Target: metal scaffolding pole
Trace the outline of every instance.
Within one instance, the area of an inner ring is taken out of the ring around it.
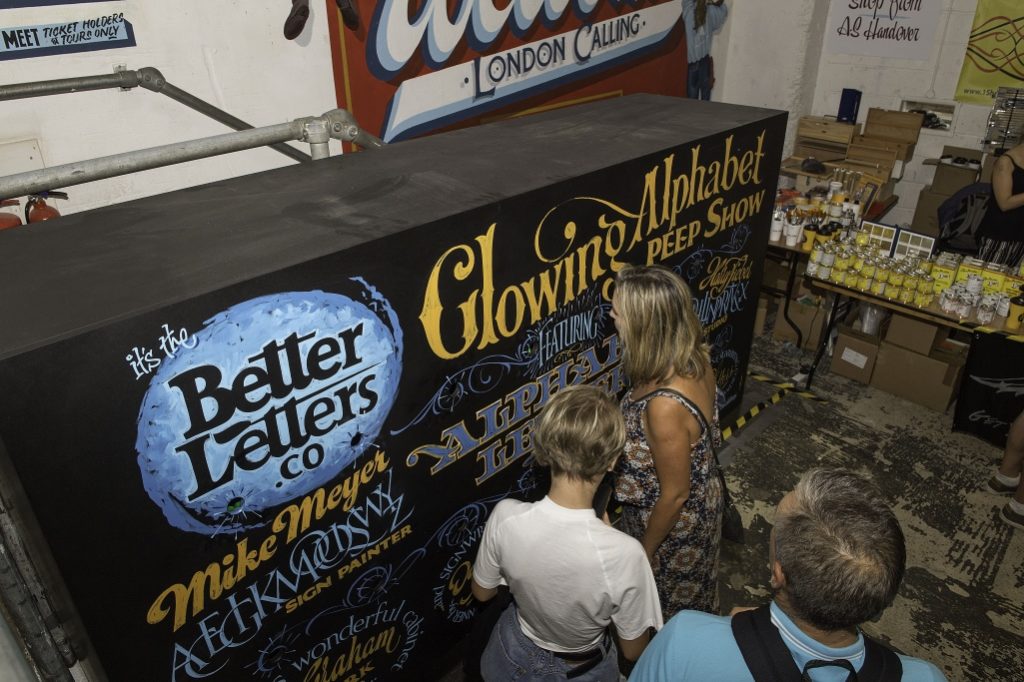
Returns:
[[[137,70],[126,70],[105,75],[86,76],[6,85],[0,85],[0,101],[106,89],[129,89],[137,87],[163,94],[180,103],[237,131],[253,129],[252,125],[169,83],[157,68],[145,67]],[[312,160],[311,156],[282,142],[266,145],[298,162],[308,162]]]
[[[336,109],[319,116],[297,119],[292,122],[167,145],[25,172],[0,178],[0,199],[18,197],[58,187],[65,187],[241,150],[249,149],[287,140],[302,140],[312,144],[315,159],[327,157],[327,143],[330,138],[353,142],[369,148],[379,148],[384,144],[377,138],[361,130],[347,111]]]

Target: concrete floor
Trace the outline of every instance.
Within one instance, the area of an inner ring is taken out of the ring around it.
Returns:
[[[900,519],[908,542],[908,571],[897,602],[876,622],[864,628],[904,653],[929,659],[953,681],[1024,680],[1024,532],[1015,531],[998,522],[998,509],[1007,499],[980,491],[1002,452],[976,438],[951,432],[951,412],[939,413],[827,372],[827,357],[811,389],[826,402],[789,394],[768,407],[730,438],[721,454],[729,484],[748,530],[745,546],[723,543],[720,584],[723,613],[735,605],[761,604],[770,597],[766,574],[767,540],[775,505],[803,471],[817,465],[843,466],[860,471],[880,484]],[[766,337],[754,339],[750,370],[783,380],[796,374],[811,358],[810,353]],[[777,386],[748,378],[741,414],[760,401],[768,403]],[[442,679],[457,682],[464,678],[458,667]]]

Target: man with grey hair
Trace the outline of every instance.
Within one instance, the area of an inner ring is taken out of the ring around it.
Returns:
[[[807,472],[779,504],[769,544],[770,584],[774,594],[770,606],[735,610],[732,618],[683,610],[667,624],[646,649],[630,677],[630,682],[653,682],[662,680],[785,681],[891,680],[936,681],[947,679],[932,663],[898,654],[861,634],[859,625],[880,615],[893,602],[903,576],[906,559],[905,541],[898,522],[876,488],[863,478],[843,469],[817,469]]]

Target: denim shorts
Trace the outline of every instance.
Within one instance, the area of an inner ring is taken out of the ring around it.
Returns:
[[[514,603],[503,612],[495,626],[481,659],[481,672],[485,682],[502,682],[512,680],[527,682],[550,682],[569,679],[568,675],[586,663],[560,658],[555,653],[539,647],[522,632]],[[607,634],[599,645],[603,656],[597,665],[571,679],[581,682],[619,682],[619,675],[616,648]]]

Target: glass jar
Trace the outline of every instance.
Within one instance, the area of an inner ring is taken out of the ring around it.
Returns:
[[[805,275],[811,277],[816,277],[819,269],[819,263],[814,261],[809,261],[806,267]]]
[[[916,292],[918,285],[919,279],[915,271],[909,271],[905,273],[903,285],[904,287]]]
[[[918,286],[917,288],[920,293],[934,294],[934,280],[930,275],[922,273],[918,280]]]
[[[833,268],[831,272],[830,281],[836,284],[840,285],[844,285],[846,280],[846,271]]]
[[[926,259],[921,261],[920,268],[925,274],[930,275],[934,262],[930,259]]]
[[[874,276],[876,280],[886,283],[888,283],[891,272],[891,267],[888,259],[878,259],[876,270]]]
[[[877,271],[877,265],[875,260],[869,257],[864,259],[863,265],[860,271],[861,274],[869,278],[874,278]]]
[[[874,279],[871,284],[870,291],[873,295],[880,296],[884,295],[886,284],[887,283]]]
[[[905,287],[901,287],[898,295],[897,299],[900,303],[907,304],[912,304],[916,293],[916,289],[912,289]]]
[[[868,246],[870,243],[870,236],[868,232],[862,229],[855,233],[855,243],[859,246]]]
[[[868,292],[870,289],[873,280],[869,277],[859,274],[857,277],[856,289],[862,292]]]
[[[972,306],[969,298],[963,295],[955,296],[956,307],[955,314],[962,318],[966,318],[970,316],[972,311]]]
[[[850,270],[852,259],[849,251],[845,248],[841,248],[837,254],[833,268],[842,271]]]
[[[831,280],[832,266],[819,263],[817,271],[817,278],[823,280]]]
[[[994,306],[986,302],[986,303],[979,306],[977,316],[978,322],[981,324],[987,324],[991,323],[995,315],[995,310]]]
[[[905,273],[898,267],[891,270],[889,275],[888,282],[894,286],[902,288],[905,280]]]
[[[833,267],[836,257],[836,251],[833,245],[824,245],[819,264],[830,268]]]

